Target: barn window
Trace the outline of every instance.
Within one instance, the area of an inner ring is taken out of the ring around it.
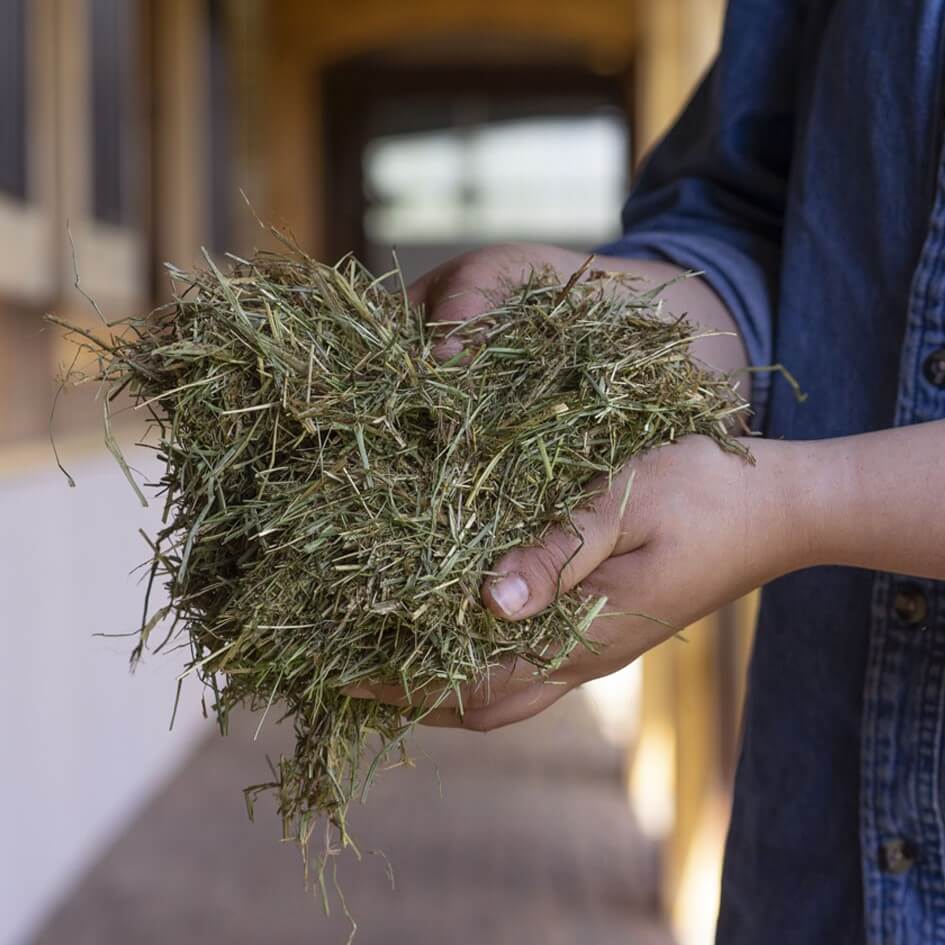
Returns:
[[[599,109],[584,115],[541,115],[388,135],[371,140],[363,156],[367,203],[364,215],[365,257],[376,270],[387,266],[393,246],[408,278],[414,278],[449,257],[489,243],[520,240],[555,243],[583,251],[616,235],[619,208],[625,184],[629,145],[624,117],[612,109]]]
[[[134,12],[136,4],[123,0],[90,0],[92,136],[92,215],[99,221],[117,225],[128,225],[133,219],[130,148],[133,137],[133,106],[136,83],[134,64],[135,34]]]
[[[0,0],[0,102],[0,193],[22,200],[27,196],[27,120],[26,116],[27,84],[27,0]]]

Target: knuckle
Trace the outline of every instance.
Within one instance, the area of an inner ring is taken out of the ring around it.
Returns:
[[[529,570],[547,589],[549,594],[554,594],[560,584],[565,584],[570,574],[574,548],[568,546],[560,536],[555,535],[544,540],[542,544],[534,548],[529,560]]]
[[[582,580],[576,589],[581,596],[587,598],[592,598],[607,597],[610,601],[613,597],[613,587],[612,583],[606,579],[593,574]]]
[[[580,582],[580,590],[583,595],[590,597],[597,597],[606,596],[612,605],[619,605],[626,600],[631,590],[628,586],[627,577],[623,571],[619,560],[609,559],[603,563]]]

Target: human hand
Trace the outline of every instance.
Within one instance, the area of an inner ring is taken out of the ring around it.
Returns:
[[[574,522],[583,532],[583,543],[571,561],[567,560],[581,542],[563,529],[546,535],[540,547],[516,550],[495,565],[497,572],[509,571],[508,582],[489,581],[483,589],[483,602],[503,620],[532,617],[553,602],[561,573],[560,591],[609,597],[606,611],[591,628],[590,639],[601,645],[597,654],[583,648],[572,655],[566,666],[549,676],[537,677],[534,668],[523,662],[499,670],[477,688],[463,693],[461,720],[455,697],[436,693],[414,693],[414,703],[439,706],[425,716],[426,723],[461,724],[471,728],[490,728],[532,715],[584,680],[612,672],[709,610],[715,597],[726,599],[727,586],[691,586],[683,565],[712,554],[699,546],[698,535],[690,546],[685,540],[687,513],[703,525],[707,510],[687,505],[687,499],[712,504],[712,486],[718,491],[710,520],[720,528],[732,526],[732,516],[720,510],[726,502],[734,506],[740,477],[749,468],[742,458],[723,453],[713,442],[692,436],[669,452],[662,450],[633,462],[608,490],[600,483],[600,496]],[[448,327],[472,319],[496,303],[506,286],[523,281],[533,269],[552,268],[563,283],[586,262],[583,255],[557,247],[517,244],[492,247],[457,257],[422,278],[408,289],[412,302],[424,305],[430,321],[444,328],[434,353],[444,361],[461,353],[460,338],[448,335]],[[609,271],[644,269],[644,276],[655,286],[681,275],[679,270],[665,264],[603,258],[594,263]],[[395,686],[360,686],[348,690],[350,694],[405,705],[403,691]],[[710,309],[719,301],[695,280],[685,280],[694,295],[685,297]],[[668,553],[655,554],[652,539],[657,534],[686,561],[664,560]],[[618,514],[629,476],[638,476],[633,485],[633,498],[622,515]],[[725,349],[712,339],[723,363],[731,354],[731,336]],[[740,578],[745,591],[756,585],[746,572]],[[528,588],[528,600],[516,603],[514,594],[522,595],[522,581]],[[662,567],[681,576],[670,580],[658,576]],[[709,546],[716,541],[709,530],[704,538]],[[738,567],[729,561],[732,584]],[[694,477],[695,489],[685,483],[686,475]]]
[[[607,598],[607,604],[586,635],[595,648],[578,647],[561,668],[546,677],[522,661],[495,671],[489,679],[462,694],[462,715],[452,694],[424,717],[424,723],[488,730],[533,716],[581,683],[617,670],[683,628],[756,587],[805,563],[809,540],[806,528],[790,516],[796,485],[792,445],[775,441],[752,441],[754,466],[702,436],[690,436],[629,462],[609,487],[602,481],[593,501],[573,517],[578,536],[568,527],[550,530],[539,545],[514,549],[496,562],[482,590],[484,604],[503,620],[521,620],[543,611],[559,592]],[[355,689],[351,694],[406,705],[401,688],[385,686]],[[422,705],[438,701],[437,693],[415,693],[413,704]],[[625,509],[621,511],[630,475],[633,479]]]
[[[522,660],[495,671],[488,679],[462,693],[462,717],[453,694],[415,693],[417,704],[438,706],[424,718],[427,723],[487,730],[532,716],[584,681],[615,671],[674,633],[756,587],[797,568],[827,564],[860,567],[945,580],[945,520],[937,513],[945,475],[941,461],[945,420],[817,442],[749,441],[755,466],[700,437],[691,436],[635,459],[574,519],[585,544],[568,560],[580,541],[564,530],[549,532],[538,546],[515,549],[492,566],[497,576],[483,585],[483,603],[503,619],[522,620],[546,607],[559,592],[608,597],[604,611],[587,632],[596,652],[579,647],[559,670],[544,678]],[[432,321],[453,322],[471,319],[490,306],[489,294],[537,267],[550,265],[564,281],[584,263],[581,255],[552,247],[520,245],[484,249],[452,260],[411,286],[412,301],[426,305]],[[734,324],[713,293],[698,280],[685,280],[664,293],[670,312],[691,311],[696,322],[710,329],[729,331]],[[710,339],[694,352],[705,362],[727,372],[745,365],[739,338]],[[655,285],[681,274],[666,264],[599,258],[594,267],[640,273]],[[405,705],[400,688],[360,686],[350,694]],[[449,338],[438,353],[442,358],[458,354],[459,343]],[[621,509],[630,475],[634,477],[627,508]]]
[[[407,292],[412,303],[424,306],[429,321],[442,327],[442,338],[433,353],[443,361],[460,354],[461,342],[458,337],[448,337],[449,327],[472,319],[491,308],[507,291],[507,287],[524,282],[533,270],[551,269],[563,284],[587,262],[587,254],[545,244],[516,243],[490,246],[455,257],[425,275],[410,286]],[[665,286],[661,294],[668,312],[675,316],[685,314],[704,332],[690,346],[694,356],[723,373],[740,372],[747,364],[746,353],[734,322],[719,298],[701,278],[683,278],[685,270],[666,262],[599,256],[594,258],[590,270],[629,274],[637,278],[636,288]],[[736,388],[740,380],[747,390],[750,374],[736,374]]]
[[[432,270],[410,285],[407,295],[413,304],[423,306],[429,322],[442,329],[440,341],[434,348],[434,355],[443,362],[460,353],[462,344],[457,336],[449,337],[449,328],[470,320],[493,307],[505,293],[506,286],[524,282],[533,270],[552,269],[562,282],[580,269],[588,256],[554,246],[521,243],[490,246],[455,257]]]

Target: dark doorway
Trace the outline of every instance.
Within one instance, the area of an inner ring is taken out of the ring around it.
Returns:
[[[475,53],[465,48],[458,63],[422,61],[404,54],[367,57],[332,68],[323,76],[326,252],[333,260],[352,250],[377,272],[389,267],[393,247],[409,279],[452,255],[486,243],[528,239],[585,249],[617,233],[618,213],[630,166],[626,75],[600,75],[575,62],[541,58],[537,61],[494,61],[467,65]]]

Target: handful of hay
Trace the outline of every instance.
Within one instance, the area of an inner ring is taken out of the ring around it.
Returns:
[[[100,381],[107,402],[124,390],[148,419],[150,438],[167,468],[161,480],[166,525],[151,541],[150,582],[164,580],[170,604],[143,619],[134,659],[151,643],[152,630],[169,617],[169,638],[189,644],[191,669],[211,691],[222,730],[236,705],[286,714],[298,735],[295,754],[280,760],[272,782],[247,791],[276,790],[286,836],[306,846],[319,817],[326,817],[346,844],[345,813],[350,801],[365,791],[380,760],[403,750],[404,737],[422,713],[346,697],[341,688],[368,681],[441,692],[481,682],[499,662],[518,656],[549,672],[580,645],[600,603],[564,596],[539,617],[515,623],[500,622],[480,605],[480,587],[494,559],[513,546],[538,540],[551,523],[567,523],[595,475],[611,476],[627,459],[691,433],[708,434],[726,449],[738,449],[726,428],[743,407],[727,380],[698,365],[687,352],[694,330],[686,321],[660,318],[655,292],[635,294],[598,274],[563,285],[546,273],[536,273],[481,319],[452,329],[464,337],[469,357],[440,364],[432,355],[432,329],[402,291],[389,291],[351,257],[330,268],[294,250],[235,260],[227,276],[208,260],[207,270],[175,276],[188,284],[172,306],[115,324],[107,341],[80,333],[97,366],[80,379]],[[361,758],[373,733],[384,747],[368,767]],[[140,496],[130,470],[115,447],[116,456]]]

